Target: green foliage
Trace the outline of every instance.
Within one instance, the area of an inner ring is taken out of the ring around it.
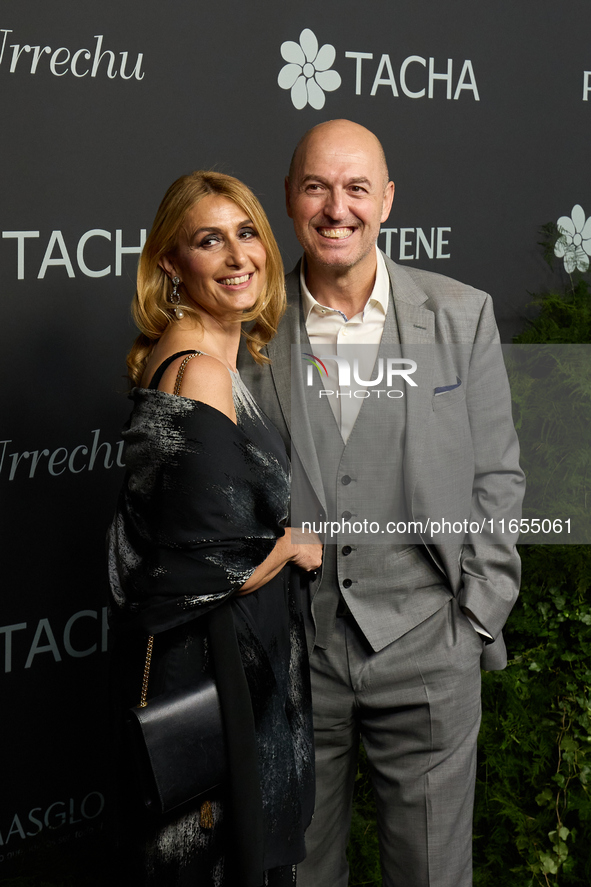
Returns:
[[[580,273],[575,272],[568,276],[569,284],[566,288],[560,287],[553,291],[547,291],[540,294],[533,294],[533,304],[539,306],[539,313],[535,320],[529,321],[527,327],[523,333],[514,338],[514,342],[522,344],[542,343],[553,344],[583,344],[591,342],[591,290],[589,284]],[[559,235],[558,229],[554,223],[549,223],[541,229],[542,239],[539,243],[543,250],[544,259],[552,269],[555,264],[554,247]]]
[[[506,640],[512,655],[506,671],[483,674],[483,721],[479,739],[480,757],[475,810],[475,886],[484,887],[502,882],[503,887],[529,887],[535,885],[589,885],[591,879],[591,729],[591,557],[588,546],[522,546],[523,576],[521,596],[506,629]]]
[[[537,343],[583,344],[591,342],[591,290],[587,281],[579,277],[566,292],[550,291],[534,296],[533,303],[540,306],[540,313],[534,321],[530,321],[526,330],[513,340],[520,344]]]

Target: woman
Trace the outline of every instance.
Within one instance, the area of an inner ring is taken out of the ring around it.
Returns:
[[[295,865],[303,856],[303,831],[311,818],[313,767],[309,689],[303,627],[297,601],[300,575],[321,565],[321,544],[295,545],[287,528],[288,464],[282,440],[242,384],[235,365],[242,333],[256,362],[266,361],[260,350],[273,335],[284,308],[283,271],[278,249],[261,205],[247,187],[231,176],[199,171],[175,181],[163,199],[140,259],[134,315],[141,332],[128,357],[134,407],[125,435],[127,474],[110,536],[111,622],[115,639],[112,669],[122,711],[138,702],[147,635],[155,635],[148,697],[191,685],[203,674],[215,674],[223,716],[230,775],[226,785],[210,799],[213,822],[204,822],[197,803],[151,825],[142,821],[138,834],[130,835],[139,812],[126,815],[122,841],[136,849],[129,884],[253,887],[295,883]],[[245,321],[255,321],[248,334],[240,326]]]

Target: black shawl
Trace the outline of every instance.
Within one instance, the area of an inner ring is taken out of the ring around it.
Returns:
[[[156,634],[198,618],[206,618],[227,738],[235,838],[233,853],[237,854],[244,887],[258,887],[262,882],[263,861],[262,808],[252,707],[228,601],[269,553],[283,532],[289,484],[286,468],[274,455],[260,448],[224,414],[206,404],[155,390],[134,388],[130,396],[135,406],[124,432],[127,474],[109,536],[109,561],[111,588],[111,621],[114,629]]]

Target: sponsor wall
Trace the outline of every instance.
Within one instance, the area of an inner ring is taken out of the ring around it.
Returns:
[[[137,258],[163,191],[178,175],[203,166],[238,175],[256,191],[268,212],[289,269],[300,253],[283,208],[283,179],[295,143],[309,126],[342,115],[368,126],[381,137],[397,188],[392,214],[383,227],[379,245],[394,259],[462,279],[492,293],[504,341],[522,327],[529,293],[551,280],[535,243],[541,224],[567,216],[563,256],[566,267],[585,267],[591,250],[591,184],[587,173],[591,110],[591,12],[585,0],[571,1],[568,14],[548,0],[531,3],[408,0],[360,5],[352,0],[202,4],[179,0],[166,7],[152,0],[98,3],[68,0],[44,4],[23,0],[0,8],[0,95],[2,170],[0,236],[2,412],[0,430],[0,521],[2,545],[0,647],[3,711],[0,817],[0,876],[22,869],[40,840],[74,840],[108,821],[110,792],[105,757],[106,654],[107,644],[104,536],[123,473],[120,428],[127,414],[124,356],[135,334],[129,314]]]

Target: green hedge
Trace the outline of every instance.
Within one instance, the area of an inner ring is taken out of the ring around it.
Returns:
[[[483,719],[479,742],[480,756],[475,809],[475,886],[528,887],[532,885],[578,885],[586,887],[591,883],[591,702],[589,692],[591,681],[591,557],[587,546],[522,547],[523,575],[521,596],[507,626],[507,642],[512,655],[506,671],[483,674]]]

